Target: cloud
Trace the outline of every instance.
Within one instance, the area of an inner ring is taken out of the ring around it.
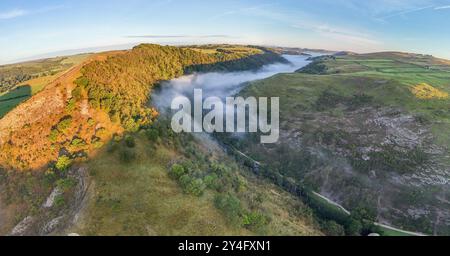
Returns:
[[[262,4],[260,5],[259,5],[248,7],[232,10],[227,11],[217,15],[210,18],[209,19],[210,21],[215,20],[228,16],[243,13],[241,14],[253,13],[261,10],[267,7],[271,7],[276,5],[278,4]]]
[[[225,35],[133,35],[129,36],[124,36],[127,38],[144,38],[161,39],[180,38],[199,38],[197,39],[205,38],[232,38],[231,36]]]
[[[0,14],[0,19],[4,20],[9,19],[11,19],[26,15],[28,14],[28,11],[20,9],[14,9],[9,11],[1,13]]]
[[[442,6],[436,7],[433,9],[437,10],[450,9],[450,5],[445,5],[447,6]]]
[[[14,9],[6,12],[0,13],[0,20],[3,20],[12,19],[16,18],[33,14],[39,14],[57,10],[66,7],[62,5],[58,5],[56,6],[48,6],[44,7],[34,10]]]
[[[379,18],[380,20],[384,20],[399,16],[402,16],[408,14],[422,11],[436,7],[433,5],[429,5],[431,6],[427,6],[419,7],[411,9],[405,10],[391,14]]]
[[[302,22],[304,23],[292,25],[292,27],[296,28],[301,29],[312,31],[321,35],[325,37],[344,42],[362,45],[368,45],[366,44],[375,45],[380,45],[383,43],[374,39],[368,34],[362,33],[358,31],[351,30],[343,28],[332,27],[326,24],[322,24],[306,23]]]

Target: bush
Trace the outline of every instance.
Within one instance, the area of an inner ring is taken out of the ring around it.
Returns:
[[[62,132],[66,131],[71,126],[72,122],[72,118],[71,116],[67,116],[63,118],[62,118],[58,124],[57,127],[58,130]]]
[[[159,135],[159,131],[157,129],[151,128],[147,130],[146,130],[145,134],[148,139],[153,142],[154,142],[158,139]]]
[[[201,196],[203,193],[206,187],[202,180],[200,179],[195,179],[190,182],[186,189],[186,192],[195,196]]]
[[[242,208],[240,200],[236,197],[230,194],[222,195],[224,194],[219,194],[215,196],[214,200],[214,204],[217,209],[221,210],[224,215],[228,218],[228,220],[236,224],[239,223],[241,212],[242,214]]]
[[[64,179],[59,179],[56,183],[57,187],[62,191],[67,191],[74,187],[76,185],[76,181],[74,179],[70,178],[66,178]]]
[[[65,205],[66,203],[65,199],[63,195],[59,195],[55,198],[54,203],[55,207],[61,207]]]
[[[82,99],[83,95],[83,90],[82,86],[77,86],[76,88],[72,90],[72,96],[75,101],[80,101]]]
[[[323,229],[326,235],[333,236],[343,236],[345,235],[345,231],[343,226],[334,221],[326,221],[322,226]]]
[[[85,141],[79,138],[74,138],[71,143],[71,145],[77,147],[81,146],[85,146],[87,144],[84,142]]]
[[[60,156],[57,161],[55,165],[55,166],[59,171],[63,172],[67,170],[70,166],[72,164],[72,160],[67,156]]]
[[[57,141],[59,135],[59,131],[56,129],[52,129],[49,136],[49,140],[54,143],[55,142]]]
[[[95,141],[94,143],[93,141],[93,145],[95,149],[99,149],[99,148],[103,147],[104,143],[100,141]]]
[[[360,221],[358,220],[352,219],[348,225],[346,227],[346,234],[349,236],[360,236],[362,231],[363,227]]]
[[[183,166],[178,164],[174,164],[170,170],[169,172],[169,176],[173,178],[178,180],[181,176],[183,176],[186,172]]]
[[[135,151],[127,148],[124,148],[120,150],[119,154],[120,160],[124,163],[130,163],[136,159],[136,155]]]
[[[186,190],[188,186],[189,186],[192,181],[192,178],[187,174],[182,175],[179,179],[179,183],[181,187],[185,190]]]
[[[268,223],[268,218],[264,215],[262,213],[256,212],[249,212],[251,213],[244,214],[242,224],[243,222],[243,226],[249,229],[255,230],[260,229],[267,225]]]
[[[213,174],[208,175],[204,177],[204,182],[207,188],[217,190],[220,186],[219,181],[218,183],[218,178],[217,174],[213,173]]]
[[[73,97],[72,99],[70,99],[66,107],[66,112],[71,113],[73,112],[76,107],[76,101]]]
[[[95,125],[96,123],[94,119],[90,118],[89,118],[87,122],[87,124],[91,127]]]
[[[125,145],[130,148],[134,148],[136,145],[134,137],[133,137],[129,135],[128,134],[125,138]]]
[[[110,141],[107,145],[106,151],[109,153],[112,153],[116,151],[119,147],[118,143],[114,141]]]

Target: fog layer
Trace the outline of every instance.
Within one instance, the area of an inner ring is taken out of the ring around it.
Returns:
[[[167,111],[170,107],[172,101],[175,97],[180,96],[192,97],[194,89],[198,88],[202,89],[204,98],[213,96],[223,98],[234,95],[240,91],[247,82],[264,79],[280,73],[291,73],[309,64],[308,57],[295,55],[284,55],[283,57],[291,63],[286,64],[282,63],[278,63],[267,65],[256,71],[249,71],[218,73],[214,72],[208,73],[201,73],[184,76],[162,83],[160,87],[153,92],[151,103],[163,112]]]

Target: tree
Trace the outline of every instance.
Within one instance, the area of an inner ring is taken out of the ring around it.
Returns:
[[[334,221],[326,221],[322,226],[326,234],[330,236],[344,236],[345,234],[345,230],[343,226]]]
[[[63,172],[67,170],[70,166],[72,164],[72,160],[67,156],[63,155],[65,156],[60,156],[57,161],[55,165],[55,166],[59,171]]]
[[[361,234],[362,228],[363,230],[363,224],[362,226],[361,221],[355,219],[351,219],[349,223],[346,227],[346,234],[350,236],[360,236]]]

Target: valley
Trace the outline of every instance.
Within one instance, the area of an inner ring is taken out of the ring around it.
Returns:
[[[296,48],[274,48],[234,45],[166,46],[143,44],[132,49],[61,58],[67,65],[33,70],[28,80],[9,82],[0,98],[3,115],[0,119],[0,233],[16,235],[334,235],[402,234],[373,223],[379,223],[429,235],[448,235],[450,231],[449,148],[450,105],[449,94],[450,67],[446,61],[429,56],[394,52],[369,54],[338,53],[323,51],[317,53]],[[170,128],[170,101],[179,94],[191,97],[194,87],[203,89],[204,96],[280,97],[280,140],[274,144],[259,144],[259,134],[176,134]],[[23,69],[18,63],[6,70]]]

